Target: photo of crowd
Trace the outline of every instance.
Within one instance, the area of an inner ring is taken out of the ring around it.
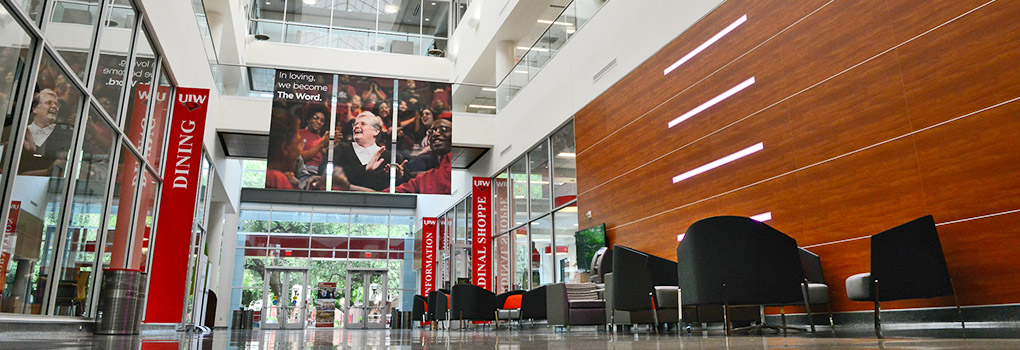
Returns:
[[[284,87],[280,80],[324,75],[316,73],[292,72],[277,70],[266,181],[266,188],[313,190],[324,190],[327,174],[331,183],[329,190],[395,193],[450,194],[452,134],[452,114],[449,109],[451,94],[451,84],[347,75],[325,75],[335,80],[335,122],[330,135],[330,99],[315,100],[294,90],[294,86]],[[281,79],[280,72],[287,73]]]

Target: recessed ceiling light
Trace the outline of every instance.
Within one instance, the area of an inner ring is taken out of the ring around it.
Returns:
[[[303,3],[307,5],[315,5],[317,2],[317,0],[303,0]]]
[[[469,107],[473,108],[482,109],[496,109],[496,106],[488,105],[470,104],[469,103]]]
[[[482,88],[483,91],[495,92],[498,90],[495,88]]]
[[[426,22],[430,21],[430,18],[425,18],[425,20]]]
[[[436,2],[431,2],[431,6],[436,6],[437,5]]]
[[[389,14],[394,14],[398,12],[399,8],[397,5],[387,5],[385,6],[384,7],[384,12],[388,13]]]

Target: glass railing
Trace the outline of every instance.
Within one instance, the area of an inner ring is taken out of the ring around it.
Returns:
[[[556,54],[608,0],[575,0],[565,7],[556,19],[551,21],[539,21],[539,23],[548,24],[546,30],[499,83],[497,87],[496,112],[502,110],[517,94],[526,84],[536,77],[539,72]]]
[[[382,52],[423,56],[434,56],[441,57],[445,56],[444,50],[436,48],[445,48],[448,39],[439,37],[417,34],[369,30],[369,29],[350,28],[298,23],[290,23],[281,21],[260,19],[253,19],[251,25],[252,31],[257,39],[265,41],[352,50]]]

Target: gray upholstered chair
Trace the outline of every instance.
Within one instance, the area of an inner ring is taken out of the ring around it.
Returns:
[[[886,301],[937,297],[955,295],[933,217],[929,215],[911,221],[874,235],[870,238],[871,250],[871,272],[853,275],[846,279],[846,288],[849,299],[856,301],[870,301],[874,303],[875,313],[874,317],[876,336],[882,337],[881,329],[880,302]],[[959,303],[957,300],[957,310],[963,324]]]
[[[798,248],[801,265],[804,273],[804,282],[802,286],[803,302],[791,304],[805,307],[807,321],[810,327],[811,332],[815,332],[815,324],[812,311],[812,305],[826,305],[826,309],[828,316],[830,328],[834,326],[830,303],[829,288],[825,281],[823,272],[819,256],[803,248]],[[785,312],[783,315],[783,323],[785,327]]]
[[[605,301],[598,295],[599,289],[595,283],[555,283],[547,286],[546,294],[547,300],[547,316],[549,325],[566,326],[568,330],[571,325],[605,325]]]

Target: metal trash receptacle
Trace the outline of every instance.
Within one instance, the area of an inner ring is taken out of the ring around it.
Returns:
[[[231,326],[232,329],[244,329],[244,322],[246,314],[246,311],[240,309],[232,311]]]
[[[412,312],[408,311],[402,311],[399,313],[400,317],[400,329],[413,329]]]
[[[253,329],[254,327],[254,319],[255,311],[250,309],[244,311],[243,325],[242,329]]]
[[[390,328],[393,329],[400,329],[401,327],[401,322],[400,313],[399,309],[395,308],[391,310],[390,321]]]
[[[140,313],[141,300],[144,295],[143,284],[144,280],[142,271],[125,269],[108,269],[104,270],[100,294],[98,317],[95,334],[125,335],[139,334]]]

